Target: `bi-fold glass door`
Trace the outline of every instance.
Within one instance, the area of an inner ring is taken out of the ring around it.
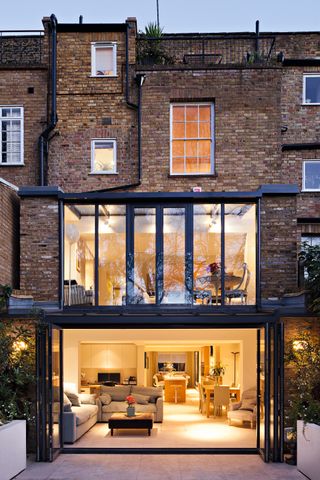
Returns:
[[[63,445],[62,432],[63,392],[62,386],[63,384],[63,344],[62,346],[63,338],[62,331],[59,327],[49,324],[43,324],[38,327],[37,338],[37,461],[53,461],[60,452]]]

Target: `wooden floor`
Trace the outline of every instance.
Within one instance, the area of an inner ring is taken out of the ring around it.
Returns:
[[[115,430],[112,438],[107,423],[98,423],[92,428],[75,443],[65,447],[110,448],[224,448],[256,448],[256,430],[247,427],[233,426],[228,425],[226,416],[212,418],[201,415],[198,409],[198,392],[193,389],[187,389],[187,402],[175,404],[169,403],[164,403],[164,420],[162,424],[154,423],[150,438],[145,430]]]

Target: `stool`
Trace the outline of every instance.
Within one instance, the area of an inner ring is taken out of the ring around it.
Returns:
[[[174,385],[176,384],[173,385],[174,391],[174,396],[175,402],[173,403],[178,403],[178,389],[183,387],[181,386],[183,385]]]

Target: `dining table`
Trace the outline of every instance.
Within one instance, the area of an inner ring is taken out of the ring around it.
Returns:
[[[221,285],[221,272],[216,273],[208,275],[201,276],[196,278],[196,286],[197,284],[203,288],[210,288],[210,285],[212,285],[215,293],[215,303],[218,304],[219,294],[219,289]],[[242,279],[242,276],[237,276],[232,273],[228,273],[226,272],[224,276],[224,281],[225,285],[230,289],[234,288],[235,285],[239,285]]]
[[[206,407],[206,416],[209,417],[210,407],[210,401],[211,395],[214,391],[214,389],[215,385],[211,384],[207,384],[209,385],[202,385],[205,391]],[[230,397],[232,394],[235,395],[236,401],[239,402],[240,400],[240,388],[238,387],[229,387],[230,391]]]

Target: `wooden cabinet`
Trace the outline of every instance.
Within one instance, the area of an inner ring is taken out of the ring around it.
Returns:
[[[137,364],[137,359],[136,346],[127,344],[81,344],[80,349],[80,362],[81,368],[91,368],[100,369],[98,368],[118,370],[128,368],[136,368]]]
[[[92,358],[92,354],[91,349],[92,351],[92,345],[90,344],[81,344],[80,351],[80,364],[82,368],[91,368],[92,366],[92,361],[91,363]]]
[[[107,368],[115,369],[119,369],[123,368],[123,362],[122,345],[110,344],[106,346],[107,348]]]
[[[108,368],[108,362],[107,349],[105,344],[93,344],[91,349],[92,355],[91,364],[93,369],[94,368]]]
[[[122,355],[123,361],[123,367],[130,368],[137,368],[137,347],[134,345],[123,345],[123,357]]]

